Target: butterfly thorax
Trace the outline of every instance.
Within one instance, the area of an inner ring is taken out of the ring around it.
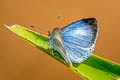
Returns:
[[[52,32],[50,36],[50,42],[53,44],[51,44],[53,48],[57,49],[55,50],[62,52],[59,50],[61,50],[65,53],[67,52],[65,51],[63,42],[62,38],[61,29],[59,28],[55,28]]]
[[[69,61],[68,59],[67,61],[67,56],[66,52],[63,41],[61,30],[60,28],[55,28],[52,32],[49,37],[50,41],[49,41],[51,45],[54,49],[55,50],[57,50],[68,63]]]

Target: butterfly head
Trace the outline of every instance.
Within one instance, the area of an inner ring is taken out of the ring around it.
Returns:
[[[49,30],[48,32],[48,36],[50,40],[52,38],[52,34]]]

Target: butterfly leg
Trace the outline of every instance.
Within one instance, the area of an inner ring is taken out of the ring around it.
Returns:
[[[41,47],[44,47],[47,43],[48,45],[48,50],[52,52],[49,52],[53,55],[53,48],[52,50],[52,51],[51,51],[49,47],[50,47],[50,42],[48,41],[44,43]]]
[[[42,46],[38,45],[36,45],[40,48],[43,48],[47,43],[46,41]]]
[[[52,49],[51,51],[49,47],[50,47],[50,42],[48,40],[47,45],[48,43],[48,49],[53,56],[54,56],[54,50]]]
[[[48,41],[44,43],[41,47],[44,47],[48,42]]]

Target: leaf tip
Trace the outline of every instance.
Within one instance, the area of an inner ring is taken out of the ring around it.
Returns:
[[[3,25],[9,29],[17,27],[22,27],[19,25],[15,24],[11,26],[9,26],[6,24]]]
[[[9,29],[10,27],[6,24],[2,24]]]

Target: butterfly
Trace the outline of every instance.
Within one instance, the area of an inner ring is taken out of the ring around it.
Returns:
[[[68,64],[72,65],[73,61],[75,63],[80,63],[86,60],[92,53],[95,47],[96,42],[98,35],[98,27],[96,18],[85,18],[80,20],[79,20],[68,25],[62,28],[57,28],[59,27],[54,28],[52,32],[49,32],[49,43],[55,51],[56,50],[57,50]]]

